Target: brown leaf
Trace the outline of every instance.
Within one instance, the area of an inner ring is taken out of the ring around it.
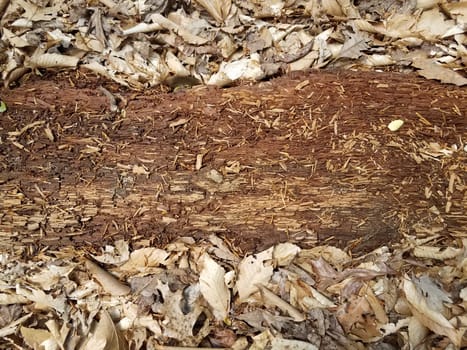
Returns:
[[[231,0],[196,0],[200,5],[204,7],[215,20],[222,23],[226,19],[229,14],[231,6]]]
[[[402,286],[410,308],[414,316],[426,327],[437,334],[447,336],[456,347],[460,347],[463,335],[464,332],[460,329],[456,329],[442,314],[432,309],[430,305],[428,304],[426,299],[417,289],[415,285],[407,275],[403,280],[403,284]]]
[[[111,274],[90,260],[86,260],[85,264],[88,270],[93,276],[102,286],[105,291],[110,294],[116,296],[122,295],[126,295],[130,293],[130,288],[122,283],[115,277]]]
[[[467,79],[458,73],[441,65],[436,63],[434,60],[420,57],[418,57],[413,59],[412,66],[420,69],[416,72],[420,75],[428,79],[440,80],[441,82],[446,83],[454,84],[458,86],[463,86],[467,84]]]

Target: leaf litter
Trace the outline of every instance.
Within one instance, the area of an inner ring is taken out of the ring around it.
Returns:
[[[186,1],[156,0],[119,0],[85,1],[12,0],[0,2],[1,47],[0,62],[1,78],[5,86],[9,86],[26,74],[52,68],[63,69],[85,68],[128,87],[140,90],[164,83],[175,89],[201,84],[225,86],[240,80],[257,80],[291,71],[312,68],[392,69],[406,71],[415,70],[424,77],[462,86],[467,84],[465,73],[467,52],[466,44],[467,2],[441,0],[394,2],[333,0],[311,1],[302,0],[286,1],[281,0],[261,1],[206,0]]]
[[[357,258],[336,247],[325,246],[303,249],[292,243],[279,244],[259,253],[242,257],[220,238],[214,235],[205,240],[197,241],[191,238],[182,237],[163,248],[148,247],[133,250],[122,240],[90,256],[88,252],[67,248],[60,251],[45,250],[34,256],[4,253],[0,255],[0,348],[67,349],[164,349],[190,348],[273,349],[364,349],[368,348],[407,349],[420,348],[443,349],[457,349],[467,345],[464,333],[467,328],[466,237],[459,237],[443,248],[456,252],[451,254],[435,254],[443,245],[439,239],[425,239],[409,236],[391,248],[384,246]],[[426,249],[428,254],[419,254]]]

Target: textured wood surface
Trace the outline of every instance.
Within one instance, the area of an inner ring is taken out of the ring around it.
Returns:
[[[202,237],[211,232],[225,235],[245,250],[261,249],[273,243],[290,239],[308,246],[331,239],[358,249],[366,249],[388,241],[395,241],[401,233],[438,231],[453,235],[467,228],[466,153],[462,148],[467,139],[467,93],[465,89],[444,85],[397,73],[309,73],[296,74],[251,86],[239,86],[223,90],[201,87],[175,93],[149,91],[139,94],[129,91],[119,91],[116,86],[79,73],[29,81],[16,89],[0,91],[9,108],[0,118],[0,228],[2,245],[29,244],[59,246],[63,244],[102,244],[107,241],[125,237],[137,244],[162,244],[179,235]],[[111,112],[108,98],[97,88],[102,84],[119,100],[119,112]],[[387,124],[396,119],[405,120],[403,127],[395,132],[388,131]]]

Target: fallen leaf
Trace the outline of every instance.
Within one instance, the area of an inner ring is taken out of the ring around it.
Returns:
[[[212,75],[208,82],[209,85],[225,86],[233,82],[242,79],[249,80],[258,80],[264,77],[264,73],[261,67],[260,61],[260,57],[257,53],[253,53],[249,58],[245,58],[235,61],[227,63],[223,62],[222,63],[217,73]]]
[[[111,274],[90,260],[86,259],[85,262],[86,267],[91,274],[101,285],[104,290],[108,293],[112,295],[117,296],[126,295],[130,293],[130,288],[121,282],[115,277]]]
[[[214,329],[212,333],[211,334],[210,333],[209,340],[214,347],[219,347],[230,348],[234,345],[237,340],[237,335],[233,330],[229,329]]]
[[[407,275],[402,282],[402,287],[411,310],[414,316],[426,327],[438,335],[443,335],[449,338],[455,347],[460,347],[463,335],[463,330],[457,329],[441,314],[431,308],[426,299],[417,289],[415,285]]]
[[[368,42],[368,38],[359,32],[354,33],[347,33],[347,37],[348,36],[336,58],[336,59],[341,58],[345,58],[356,59],[363,55],[363,51],[369,48]]]
[[[303,249],[299,254],[299,258],[308,258],[317,259],[321,258],[335,267],[341,269],[344,265],[352,260],[346,252],[339,248],[332,246],[319,246],[309,249]]]
[[[365,57],[364,61],[364,65],[365,64],[369,66],[376,67],[391,65],[392,65],[396,63],[393,58],[389,55],[373,54]]]
[[[40,286],[43,290],[48,291],[55,287],[62,277],[66,277],[74,270],[75,266],[73,265],[58,266],[58,265],[51,264],[45,268],[41,271],[36,274],[27,277],[27,280],[30,282]]]
[[[447,309],[446,305],[454,303],[449,294],[444,290],[431,278],[427,275],[424,274],[419,277],[414,277],[412,281],[426,299],[429,306],[437,312],[447,317]]]
[[[464,249],[460,248],[448,247],[445,248],[428,246],[416,246],[413,251],[414,256],[421,258],[428,258],[432,259],[441,260],[452,259],[458,256],[464,252]]]
[[[273,248],[271,248],[255,255],[248,256],[241,261],[238,267],[239,272],[238,279],[235,286],[235,291],[239,296],[239,302],[243,302],[252,294],[258,291],[258,286],[263,285],[267,285],[273,273],[272,256]]]
[[[1,339],[10,335],[17,333],[18,326],[29,319],[33,314],[34,313],[29,313],[19,318],[7,325],[2,328],[0,328],[0,339]]]
[[[371,341],[382,336],[377,323],[371,306],[366,297],[353,294],[346,303],[340,306],[336,313],[336,316],[342,326],[347,333],[350,333],[355,335],[364,341]]]
[[[230,11],[231,5],[231,0],[196,0],[200,5],[204,7],[215,20],[221,23],[226,19]]]
[[[123,263],[128,260],[130,255],[128,243],[122,240],[117,240],[112,247],[108,245],[104,247],[104,252],[100,255],[92,255],[93,259],[101,263],[106,264],[110,264],[119,265]]]
[[[297,245],[290,243],[280,243],[274,247],[273,252],[273,258],[277,266],[288,266],[295,258],[301,250]]]
[[[292,317],[286,316],[282,316],[274,314],[262,309],[257,309],[253,311],[240,314],[236,318],[243,321],[247,322],[253,328],[260,331],[264,331],[270,325],[279,330],[286,326],[287,322],[293,321]]]
[[[60,314],[64,314],[66,307],[66,300],[64,294],[60,294],[54,298],[51,294],[46,294],[43,290],[35,289],[31,287],[25,288],[18,284],[16,287],[16,292],[17,294],[25,297],[31,301],[35,303],[35,308],[42,310],[46,310],[50,309],[54,310]]]
[[[126,350],[127,347],[121,336],[108,312],[103,309],[99,314],[100,318],[91,336],[88,338],[83,347],[83,350]]]
[[[426,337],[427,337],[429,333],[429,329],[422,324],[416,317],[412,316],[410,319],[408,326],[408,339],[412,349],[415,349],[420,348],[424,341],[426,341]]]
[[[420,75],[428,79],[433,79],[438,80],[444,83],[449,83],[454,84],[458,86],[463,86],[467,84],[467,79],[458,73],[441,65],[430,59],[419,57],[417,57],[412,60],[412,66],[420,69],[416,72]]]
[[[321,6],[322,6],[326,14],[338,17],[340,17],[344,15],[340,4],[338,0],[322,0]]]
[[[26,67],[34,69],[39,68],[75,68],[79,61],[79,57],[65,55],[53,53],[44,53],[40,54],[36,54],[26,59],[25,64]]]
[[[170,255],[168,252],[162,249],[149,247],[145,248],[138,249],[134,251],[130,254],[130,258],[120,267],[123,271],[132,271],[134,270],[139,271],[143,271],[148,268],[153,267],[157,267],[165,264],[167,259]]]
[[[286,350],[284,349],[291,350],[318,350],[319,348],[315,345],[308,342],[297,340],[285,339],[278,337],[274,337],[271,341],[271,345],[270,349],[273,350]]]
[[[24,340],[29,347],[36,349],[40,349],[42,344],[46,341],[53,338],[50,332],[44,329],[38,329],[26,327],[20,327],[20,332]]]
[[[226,319],[230,308],[230,292],[227,287],[225,281],[225,270],[218,264],[206,253],[201,258],[201,263],[202,267],[199,278],[200,288],[201,293],[212,309],[215,318],[221,321]]]
[[[434,40],[438,38],[443,37],[455,24],[453,20],[447,20],[446,18],[438,6],[423,12],[420,16],[417,22],[415,30],[421,34],[425,39],[430,40]]]
[[[269,344],[270,340],[273,336],[269,330],[266,330],[258,334],[251,338],[253,339],[253,344],[250,346],[249,350],[260,350],[267,349],[267,345]]]
[[[191,32],[185,28],[172,21],[158,13],[153,13],[151,19],[154,23],[158,23],[160,25],[165,29],[170,30],[181,37],[190,44],[197,45],[204,45],[210,40],[196,35]]]
[[[306,316],[297,309],[285,301],[265,287],[263,286],[259,286],[260,291],[264,301],[268,305],[277,307],[284,312],[294,319],[295,322],[301,322],[305,320]]]

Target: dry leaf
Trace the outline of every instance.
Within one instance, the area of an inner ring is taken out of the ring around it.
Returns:
[[[322,0],[321,6],[322,6],[326,14],[334,16],[339,17],[343,16],[344,14],[338,0]]]
[[[185,77],[183,76],[188,76],[190,75],[190,71],[184,67],[184,66],[177,56],[176,56],[170,51],[168,51],[165,58],[166,62],[167,65],[171,73],[172,73],[176,76]]]
[[[249,343],[247,338],[243,336],[244,337],[239,337],[235,342],[230,348],[232,350],[245,350],[249,347]]]
[[[397,62],[395,62],[390,55],[372,54],[374,55],[369,55],[365,57],[364,62],[366,65],[374,67],[392,65]]]
[[[425,341],[429,333],[429,329],[422,324],[416,317],[412,316],[410,319],[408,326],[408,336],[410,345],[412,349],[415,349],[420,348],[421,344]]]
[[[44,290],[46,291],[50,290],[55,287],[58,282],[59,282],[61,278],[66,277],[74,270],[75,266],[73,265],[62,266],[58,266],[51,263],[49,266],[43,269],[38,273],[28,277],[27,278],[28,281],[38,285]]]
[[[227,287],[225,281],[225,270],[218,264],[207,254],[205,253],[201,258],[202,269],[199,276],[200,290],[204,298],[208,303],[212,309],[215,318],[221,321],[226,319],[230,308],[230,292]]]
[[[23,8],[25,12],[22,15],[23,17],[32,22],[53,20],[56,16],[59,9],[60,11],[59,5],[51,7],[47,7],[39,6],[33,3],[30,3],[24,0],[15,0],[15,2]]]
[[[50,339],[53,339],[51,333],[48,331],[44,329],[39,329],[24,327],[20,327],[20,332],[24,340],[29,347],[36,349],[40,349],[42,344],[46,341]],[[56,342],[54,346],[57,346]]]
[[[104,247],[104,251],[102,255],[92,255],[93,259],[101,263],[106,264],[110,264],[119,265],[123,263],[129,259],[130,255],[128,242],[121,240],[116,241],[112,247],[108,245]]]
[[[290,286],[290,303],[295,306],[300,306],[301,310],[308,311],[318,308],[327,308],[336,307],[336,304],[329,299],[314,288],[298,279],[297,281]]]
[[[363,293],[364,293],[367,301],[373,310],[376,320],[378,323],[383,325],[388,323],[389,319],[383,307],[382,303],[376,296],[373,292],[373,291],[369,286],[365,286],[367,287],[363,289]]]
[[[176,34],[180,36],[187,42],[194,45],[204,45],[210,40],[193,34],[188,30],[177,24],[168,19],[160,14],[155,13],[151,17],[152,20],[160,25],[165,29],[171,30]]]
[[[413,251],[414,256],[421,258],[428,258],[440,260],[452,259],[458,256],[464,252],[464,249],[460,248],[448,247],[445,248],[428,246],[416,246]]]
[[[121,336],[108,312],[104,310],[100,312],[100,318],[90,338],[88,339],[83,347],[83,350],[123,350],[127,349],[125,342],[121,338]]]
[[[249,349],[250,350],[260,350],[267,349],[268,343],[269,345],[270,340],[273,336],[269,330],[265,330],[265,331],[252,337],[253,341],[253,343]]]
[[[231,6],[231,0],[196,0],[200,5],[204,7],[215,20],[221,23],[226,19],[229,14]]]
[[[228,63],[223,62],[220,67],[218,72],[216,74],[212,75],[208,82],[209,85],[225,86],[231,83],[240,79],[251,80],[258,80],[264,77],[264,73],[261,67],[260,61],[260,57],[257,53],[250,55],[250,58],[245,58],[235,61]]]
[[[277,266],[288,266],[295,258],[299,253],[301,249],[297,245],[290,243],[280,243],[274,247],[273,254],[273,258]]]
[[[164,302],[160,309],[156,310],[165,317],[161,324],[163,331],[163,336],[183,341],[186,345],[192,345],[197,344],[209,334],[211,329],[209,317],[202,317],[204,313],[204,305],[202,306],[198,297],[200,292],[198,284],[189,288],[189,292],[180,290],[175,292],[171,292],[168,286],[160,284],[158,288],[163,297]],[[184,295],[191,294],[188,299]]]
[[[382,336],[373,313],[373,309],[365,296],[352,295],[346,304],[340,306],[336,314],[336,316],[345,331],[353,334],[365,341],[371,341]]]
[[[41,290],[32,288],[30,287],[26,289],[22,287],[18,284],[16,287],[16,292],[17,294],[25,297],[31,301],[35,303],[35,308],[41,310],[46,310],[50,309],[54,310],[60,314],[64,314],[66,307],[65,300],[65,295],[61,294],[54,298],[52,295],[48,294]]]
[[[337,56],[335,57],[336,59],[341,58],[345,58],[356,59],[363,55],[363,51],[368,49],[369,45],[367,44],[368,38],[359,32],[355,33],[347,33],[348,37]]]
[[[252,294],[258,291],[258,286],[263,285],[267,285],[273,273],[272,256],[273,248],[264,251],[253,256],[247,256],[241,261],[238,267],[239,272],[237,281],[234,289],[239,296],[239,302],[243,302]]]
[[[143,248],[133,251],[130,255],[129,260],[122,265],[121,268],[124,271],[134,271],[132,270],[140,271],[144,271],[151,267],[157,267],[166,263],[167,259],[170,255],[167,251],[160,249],[147,247],[149,248]]]
[[[263,286],[258,286],[264,301],[267,305],[279,307],[278,308],[294,319],[295,322],[303,322],[307,317],[298,310]]]
[[[130,293],[130,288],[119,281],[111,274],[103,269],[93,262],[86,259],[85,262],[86,267],[92,275],[101,285],[106,292],[112,295],[117,296],[126,295]]]
[[[70,332],[71,326],[68,324],[64,322],[60,328],[59,323],[59,322],[53,319],[49,319],[45,324],[53,337],[53,339],[49,339],[49,343],[52,343],[53,345],[58,344],[61,348],[65,348],[65,343]]]
[[[427,275],[422,275],[419,277],[414,277],[412,281],[416,286],[420,292],[424,295],[429,305],[433,309],[437,312],[446,316],[448,311],[446,305],[451,304],[453,302],[449,294],[445,291],[437,284]]]
[[[278,337],[274,337],[271,341],[271,345],[270,349],[273,350],[283,350],[287,349],[288,350],[318,350],[319,348],[313,344],[303,341],[287,339],[280,338]]]
[[[159,23],[150,23],[152,24],[144,23],[139,23],[134,26],[126,29],[122,31],[122,35],[126,36],[128,35],[140,33],[147,33],[159,30],[164,29]]]
[[[402,285],[402,287],[413,315],[425,326],[435,333],[439,335],[447,336],[456,347],[460,347],[464,331],[455,328],[444,316],[431,308],[426,299],[417,289],[415,285],[408,276],[405,276]]]
[[[345,264],[351,261],[350,256],[346,252],[339,248],[332,246],[320,246],[309,249],[305,249],[300,252],[299,257],[302,258],[306,258],[311,257],[309,258],[316,259],[321,258],[332,265],[340,269]]]
[[[467,84],[467,79],[458,73],[441,65],[438,64],[433,60],[420,57],[417,57],[412,60],[412,66],[420,69],[416,72],[420,75],[428,79],[432,79],[439,80],[444,83],[454,84],[458,86],[463,86]]]
[[[75,68],[79,61],[79,57],[70,56],[66,55],[51,53],[43,53],[41,54],[36,54],[32,56],[25,61],[25,66],[33,69],[38,68]]]
[[[416,31],[420,33],[425,39],[430,40],[434,40],[443,37],[455,24],[453,20],[447,20],[443,14],[438,7],[435,7],[430,10],[423,12],[417,22],[416,27]]]
[[[239,257],[233,253],[224,241],[220,238],[215,235],[209,235],[209,240],[214,246],[210,252],[211,252],[217,257],[223,260],[225,260],[237,263],[240,261]]]

